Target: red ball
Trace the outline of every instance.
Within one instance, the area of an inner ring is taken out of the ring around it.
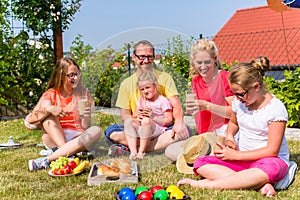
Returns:
[[[164,190],[164,187],[160,185],[155,185],[157,186],[153,186],[150,190],[150,191],[153,195],[156,191],[160,190]]]
[[[144,191],[139,194],[137,199],[140,200],[152,200],[153,196],[153,194],[149,191]]]

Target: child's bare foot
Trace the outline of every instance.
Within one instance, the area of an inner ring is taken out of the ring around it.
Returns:
[[[194,180],[189,178],[185,178],[183,179],[179,181],[178,181],[177,185],[179,186],[184,185],[189,185],[196,188],[204,188],[208,187],[205,185],[210,181],[206,179],[200,180]]]
[[[267,197],[274,197],[276,194],[276,192],[273,186],[269,183],[265,184],[260,190],[261,194]]]
[[[130,160],[136,160],[137,158],[137,154],[135,153],[131,153],[129,157]]]
[[[141,153],[139,152],[136,157],[136,159],[138,159],[142,160],[144,158],[145,154],[146,153]]]

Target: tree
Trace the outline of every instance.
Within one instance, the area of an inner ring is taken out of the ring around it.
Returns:
[[[0,25],[1,23],[0,34],[1,39],[0,46],[0,72],[1,76],[0,89],[0,106],[4,106],[13,109],[20,105],[27,105],[27,108],[31,108],[37,101],[40,96],[44,91],[51,73],[55,58],[62,57],[62,43],[62,39],[57,36],[67,29],[72,20],[74,15],[80,7],[81,0],[0,0]],[[23,21],[26,28],[15,35],[10,29],[11,16],[14,16],[15,20]],[[54,54],[54,50],[60,48],[60,54]],[[59,41],[54,39],[55,37],[61,40]],[[60,42],[61,46],[59,47]]]
[[[74,15],[79,9],[81,5],[81,0],[32,0],[31,1],[25,0],[11,0],[13,9],[13,13],[15,14],[16,18],[24,21],[27,28],[32,31],[34,36],[40,35],[43,38],[49,38],[48,33],[52,30],[52,41],[54,41],[54,49],[55,61],[63,57],[62,34],[64,30],[68,29],[69,24],[73,21]]]

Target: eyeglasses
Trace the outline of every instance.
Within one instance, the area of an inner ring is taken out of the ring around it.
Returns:
[[[135,53],[133,54],[140,60],[145,60],[147,58],[149,60],[153,60],[155,56],[153,55],[147,55],[149,56],[143,55],[138,55]]]
[[[72,79],[76,77],[76,78],[81,76],[81,72],[79,71],[75,73],[72,73],[65,75],[70,79]]]
[[[236,93],[232,91],[231,92],[232,94],[236,96],[236,97],[240,99],[244,99],[244,97],[248,92],[250,90],[245,90],[244,92],[240,93]]]

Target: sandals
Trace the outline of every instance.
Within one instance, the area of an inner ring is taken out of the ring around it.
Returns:
[[[38,122],[41,122],[47,118],[50,114],[50,113],[44,110],[37,110],[33,111],[33,112],[29,114],[28,119],[29,124],[34,124]]]

